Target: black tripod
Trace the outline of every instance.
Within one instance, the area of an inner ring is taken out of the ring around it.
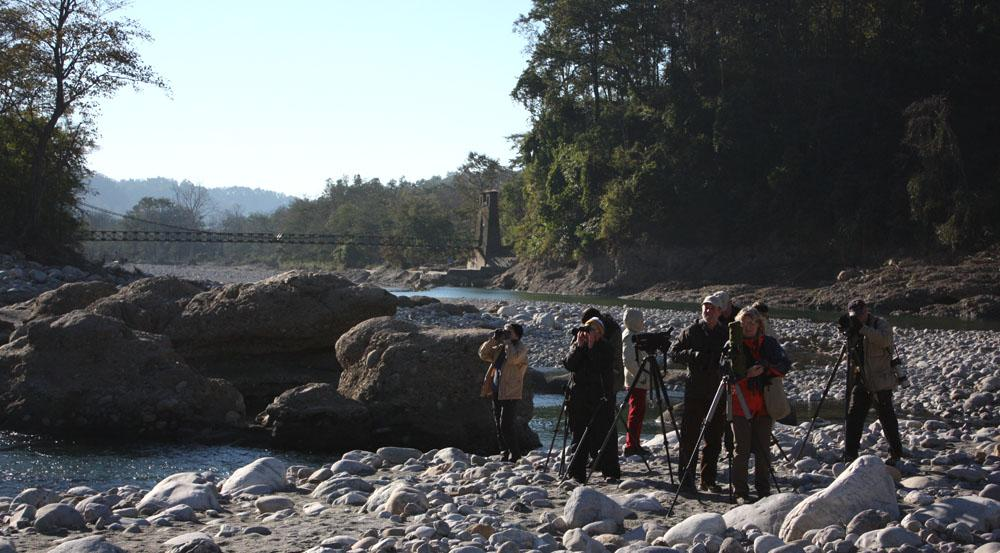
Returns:
[[[684,467],[681,477],[681,483],[685,482],[691,474],[697,459],[699,446],[704,439],[707,428],[714,417],[716,411],[725,396],[727,420],[731,426],[733,416],[732,403],[732,394],[727,391],[733,389],[742,411],[745,414],[750,412],[741,390],[735,384],[735,377],[732,373],[732,369],[727,367],[722,368],[723,375],[718,388],[710,404],[707,414],[700,427],[699,434],[692,452]],[[727,452],[730,476],[729,480],[730,496],[732,502],[734,495],[732,476],[733,452],[727,448]],[[677,488],[666,516],[672,516],[674,507],[680,494],[681,489]],[[770,473],[777,490],[780,490],[773,467],[770,467]]]
[[[838,357],[837,361],[834,365],[823,392],[808,426],[806,434],[803,438],[798,452],[794,458],[795,461],[799,460],[802,456],[821,409],[822,405],[830,390],[840,365],[848,349],[848,343],[846,339]],[[844,402],[849,406],[850,399],[850,395],[852,391],[851,372],[848,367],[847,374],[847,395]]]
[[[560,473],[561,479],[565,479],[568,475],[569,469],[574,466],[574,462],[581,451],[586,449],[587,439],[598,416],[605,415],[605,409],[609,409],[607,397],[602,395],[597,406],[594,410],[583,432],[580,436],[579,440],[573,440],[576,442],[573,448],[573,452],[565,469],[565,471]],[[597,456],[594,462],[595,466],[601,459],[601,456]],[[589,477],[592,472],[587,472],[585,476]],[[613,423],[612,424],[612,430],[614,430]],[[564,444],[565,442],[565,434],[564,436]]]
[[[563,387],[563,393],[564,397],[554,430],[544,465],[542,470],[547,471],[549,462],[551,458],[555,442],[559,432],[559,428],[564,416],[567,416],[567,422],[564,426],[563,431],[563,438],[560,456],[559,467],[557,471],[558,476],[562,478],[564,474],[566,465],[565,463],[566,445],[568,438],[569,428],[567,412],[568,408],[569,392],[568,383]]]
[[[588,479],[596,467],[597,463],[604,455],[607,448],[611,445],[612,439],[616,432],[615,425],[632,396],[638,382],[645,372],[650,377],[650,389],[654,396],[659,414],[659,418],[667,459],[667,463],[671,484],[675,482],[670,458],[666,427],[663,417],[663,405],[666,404],[672,424],[679,441],[680,433],[673,413],[673,409],[663,383],[662,375],[656,355],[656,349],[651,352],[646,352],[646,356],[640,363],[639,371],[635,374],[626,394],[614,417],[614,423],[604,439],[596,457],[589,467],[588,472]],[[649,472],[653,472],[645,455],[641,456],[644,464]],[[638,347],[635,354],[638,362],[639,352]],[[613,445],[617,448],[617,443]]]

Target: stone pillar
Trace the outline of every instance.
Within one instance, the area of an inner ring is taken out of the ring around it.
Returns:
[[[496,189],[481,193],[481,201],[479,235],[479,248],[488,263],[492,259],[502,255],[499,213],[499,193]]]

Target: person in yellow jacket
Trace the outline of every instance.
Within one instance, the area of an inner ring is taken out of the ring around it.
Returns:
[[[490,364],[482,385],[482,396],[492,399],[493,411],[499,445],[503,461],[516,462],[521,456],[520,446],[514,425],[518,401],[522,399],[524,377],[528,368],[528,359],[527,346],[522,342],[523,328],[520,324],[509,323],[502,329],[497,329],[491,337],[479,347],[479,357]]]

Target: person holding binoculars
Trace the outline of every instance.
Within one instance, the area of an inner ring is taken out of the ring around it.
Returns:
[[[508,323],[501,329],[497,329],[491,337],[480,346],[479,355],[482,360],[491,363],[482,385],[482,397],[492,398],[493,412],[499,445],[503,461],[516,462],[521,456],[521,449],[514,427],[518,401],[522,398],[524,377],[528,368],[528,355],[527,346],[522,342],[523,328],[520,324]]]

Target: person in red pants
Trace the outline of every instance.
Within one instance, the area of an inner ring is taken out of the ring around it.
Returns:
[[[624,324],[626,328],[622,336],[622,352],[624,368],[624,381],[626,386],[631,386],[634,380],[636,382],[629,396],[629,407],[627,419],[627,434],[624,455],[648,455],[652,453],[640,445],[641,432],[647,404],[647,391],[650,386],[650,378],[649,371],[643,371],[638,380],[634,379],[640,370],[640,360],[637,359],[635,345],[631,336],[642,332],[644,328],[644,321],[641,311],[634,309],[626,309],[624,316]]]

